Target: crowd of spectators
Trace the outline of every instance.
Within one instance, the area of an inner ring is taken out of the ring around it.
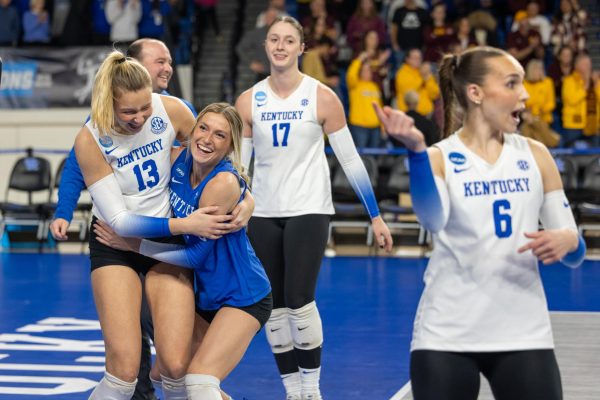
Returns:
[[[531,97],[527,104],[529,112],[522,122],[528,132],[533,131],[531,125],[547,127],[550,132],[560,134],[560,146],[597,146],[600,136],[600,90],[599,73],[592,70],[586,42],[585,27],[590,19],[577,0],[305,0],[288,1],[282,0],[264,0],[266,8],[257,18],[256,28],[244,34],[237,48],[240,61],[254,72],[258,81],[268,75],[263,49],[265,26],[278,15],[289,13],[296,17],[304,27],[306,47],[301,66],[302,70],[332,88],[346,105],[357,143],[378,147],[393,146],[365,114],[363,105],[373,99],[407,112],[406,95],[417,102],[414,111],[431,121],[440,132],[442,107],[437,80],[437,65],[443,53],[461,51],[474,45],[488,45],[506,48],[527,70],[525,83]],[[0,0],[0,46],[13,46],[54,44],[67,45],[109,45],[116,41],[126,44],[140,37],[159,38],[172,47],[181,42],[181,20],[196,21],[195,38],[201,38],[208,25],[212,25],[217,42],[223,40],[215,14],[217,0]],[[376,137],[366,140],[364,127]]]
[[[507,49],[526,69],[525,84],[530,96],[522,123],[522,131],[529,135],[544,139],[545,144],[552,146],[587,147],[599,145],[600,97],[599,73],[592,70],[584,29],[589,19],[577,0],[472,0],[468,1],[432,0],[391,0],[387,1],[365,0],[298,0],[297,14],[305,29],[307,47],[303,71],[331,87],[340,94],[348,109],[351,128],[356,144],[372,147],[388,147],[399,145],[384,137],[378,126],[372,124],[364,105],[375,100],[410,113],[417,113],[432,123],[431,132],[440,132],[442,107],[437,77],[437,65],[444,53],[458,52],[475,45],[489,45]],[[373,137],[365,138],[366,132]]]
[[[191,24],[193,14],[197,15],[196,19],[210,11],[205,5],[206,1],[198,0],[0,0],[0,46],[9,46],[18,47],[30,45],[84,46],[111,45],[117,41],[124,48],[130,43],[141,37],[160,39],[171,45],[181,41],[181,23],[183,19]]]

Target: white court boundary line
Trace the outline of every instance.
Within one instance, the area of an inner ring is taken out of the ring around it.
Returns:
[[[411,384],[409,380],[394,396],[389,399],[392,400],[402,400],[411,390]]]

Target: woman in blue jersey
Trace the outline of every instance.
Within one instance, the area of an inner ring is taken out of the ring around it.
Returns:
[[[524,72],[517,60],[503,50],[478,46],[458,55],[448,55],[443,58],[439,71],[445,110],[444,140],[427,149],[421,132],[415,128],[413,120],[400,111],[375,106],[379,116],[389,134],[403,142],[409,150],[411,193],[416,214],[425,228],[433,232],[434,249],[425,274],[425,288],[415,317],[411,353],[411,384],[415,400],[468,400],[478,398],[481,372],[487,379],[497,400],[529,399],[562,400],[561,378],[553,349],[553,340],[547,304],[539,273],[538,261],[545,265],[559,261],[570,267],[580,266],[585,254],[585,245],[577,230],[572,212],[563,190],[560,176],[552,156],[544,145],[515,133],[528,96],[523,84]],[[462,126],[452,134],[457,102],[462,112]],[[540,221],[545,230],[538,230]]]
[[[152,258],[193,269],[196,280],[196,312],[202,319],[197,319],[196,330],[197,347],[189,367],[186,381],[188,400],[221,400],[220,383],[238,364],[255,334],[268,320],[272,308],[271,287],[263,268],[251,246],[244,230],[227,234],[216,240],[208,240],[200,236],[185,235],[186,246],[141,240],[129,239],[125,242],[121,240],[105,224],[99,223],[95,229],[101,242],[107,245],[132,249]],[[187,146],[173,150],[172,155],[173,162],[170,186],[171,191],[170,200],[174,214],[178,217],[184,218],[199,207],[218,206],[218,214],[229,214],[241,200],[246,190],[246,179],[241,173],[240,157],[242,122],[235,108],[226,103],[216,103],[208,106],[199,114],[196,125]]]
[[[235,105],[244,120],[243,164],[248,166],[254,148],[253,194],[256,206],[249,224],[249,234],[252,244],[265,268],[273,288],[274,309],[266,329],[267,338],[273,352],[286,392],[287,399],[321,400],[320,383],[321,356],[323,340],[322,323],[315,300],[316,283],[327,241],[330,216],[334,213],[328,164],[324,152],[324,134],[328,137],[329,143],[371,220],[377,244],[389,252],[393,245],[389,230],[380,215],[368,174],[352,140],[341,101],[331,89],[299,71],[298,59],[305,50],[303,30],[298,21],[288,16],[277,18],[268,29],[264,48],[270,63],[270,76],[241,94]]]
[[[116,51],[106,57],[96,76],[93,88],[91,118],[78,134],[75,143],[76,157],[94,204],[94,220],[103,220],[124,236],[163,237],[184,233],[213,237],[217,237],[226,232],[227,226],[214,230],[202,213],[194,213],[186,218],[169,218],[171,213],[168,186],[170,179],[170,153],[174,140],[185,140],[196,123],[189,109],[178,99],[153,93],[150,75],[141,64]],[[129,400],[133,394],[139,367],[141,343],[139,318],[142,288],[138,273],[146,274],[145,288],[156,329],[154,339],[157,351],[165,400],[185,397],[185,375],[191,356],[192,335],[194,323],[194,297],[192,272],[187,269],[165,263],[133,253],[113,249],[100,243],[92,232],[90,240],[91,277],[95,301],[106,347],[106,374],[91,395],[91,399]]]

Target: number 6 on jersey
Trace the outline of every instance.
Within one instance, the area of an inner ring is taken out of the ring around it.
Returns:
[[[506,238],[512,235],[512,222],[510,214],[506,212],[503,213],[503,211],[510,210],[511,206],[509,200],[504,199],[494,201],[493,206],[493,214],[494,218],[495,230],[496,235],[500,238]]]

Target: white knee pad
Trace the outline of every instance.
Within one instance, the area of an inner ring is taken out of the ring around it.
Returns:
[[[292,336],[290,328],[290,324],[288,318],[288,310],[285,308],[279,308],[277,309],[273,309],[270,317],[265,326],[265,332],[273,353],[276,354],[287,352],[293,350]]]
[[[185,381],[187,392],[188,400],[222,400],[220,389],[220,380],[214,376],[201,374],[186,374]]]
[[[177,379],[173,379],[165,376],[161,374],[162,386],[161,388],[162,390],[164,400],[187,400],[186,382],[184,377]]]
[[[88,400],[130,400],[134,393],[137,382],[137,378],[134,382],[125,382],[105,371],[105,374],[103,378],[96,387],[90,396]]]
[[[322,345],[323,339],[322,322],[315,301],[314,301],[298,309],[288,309],[292,339],[295,347],[302,350],[312,350]]]

